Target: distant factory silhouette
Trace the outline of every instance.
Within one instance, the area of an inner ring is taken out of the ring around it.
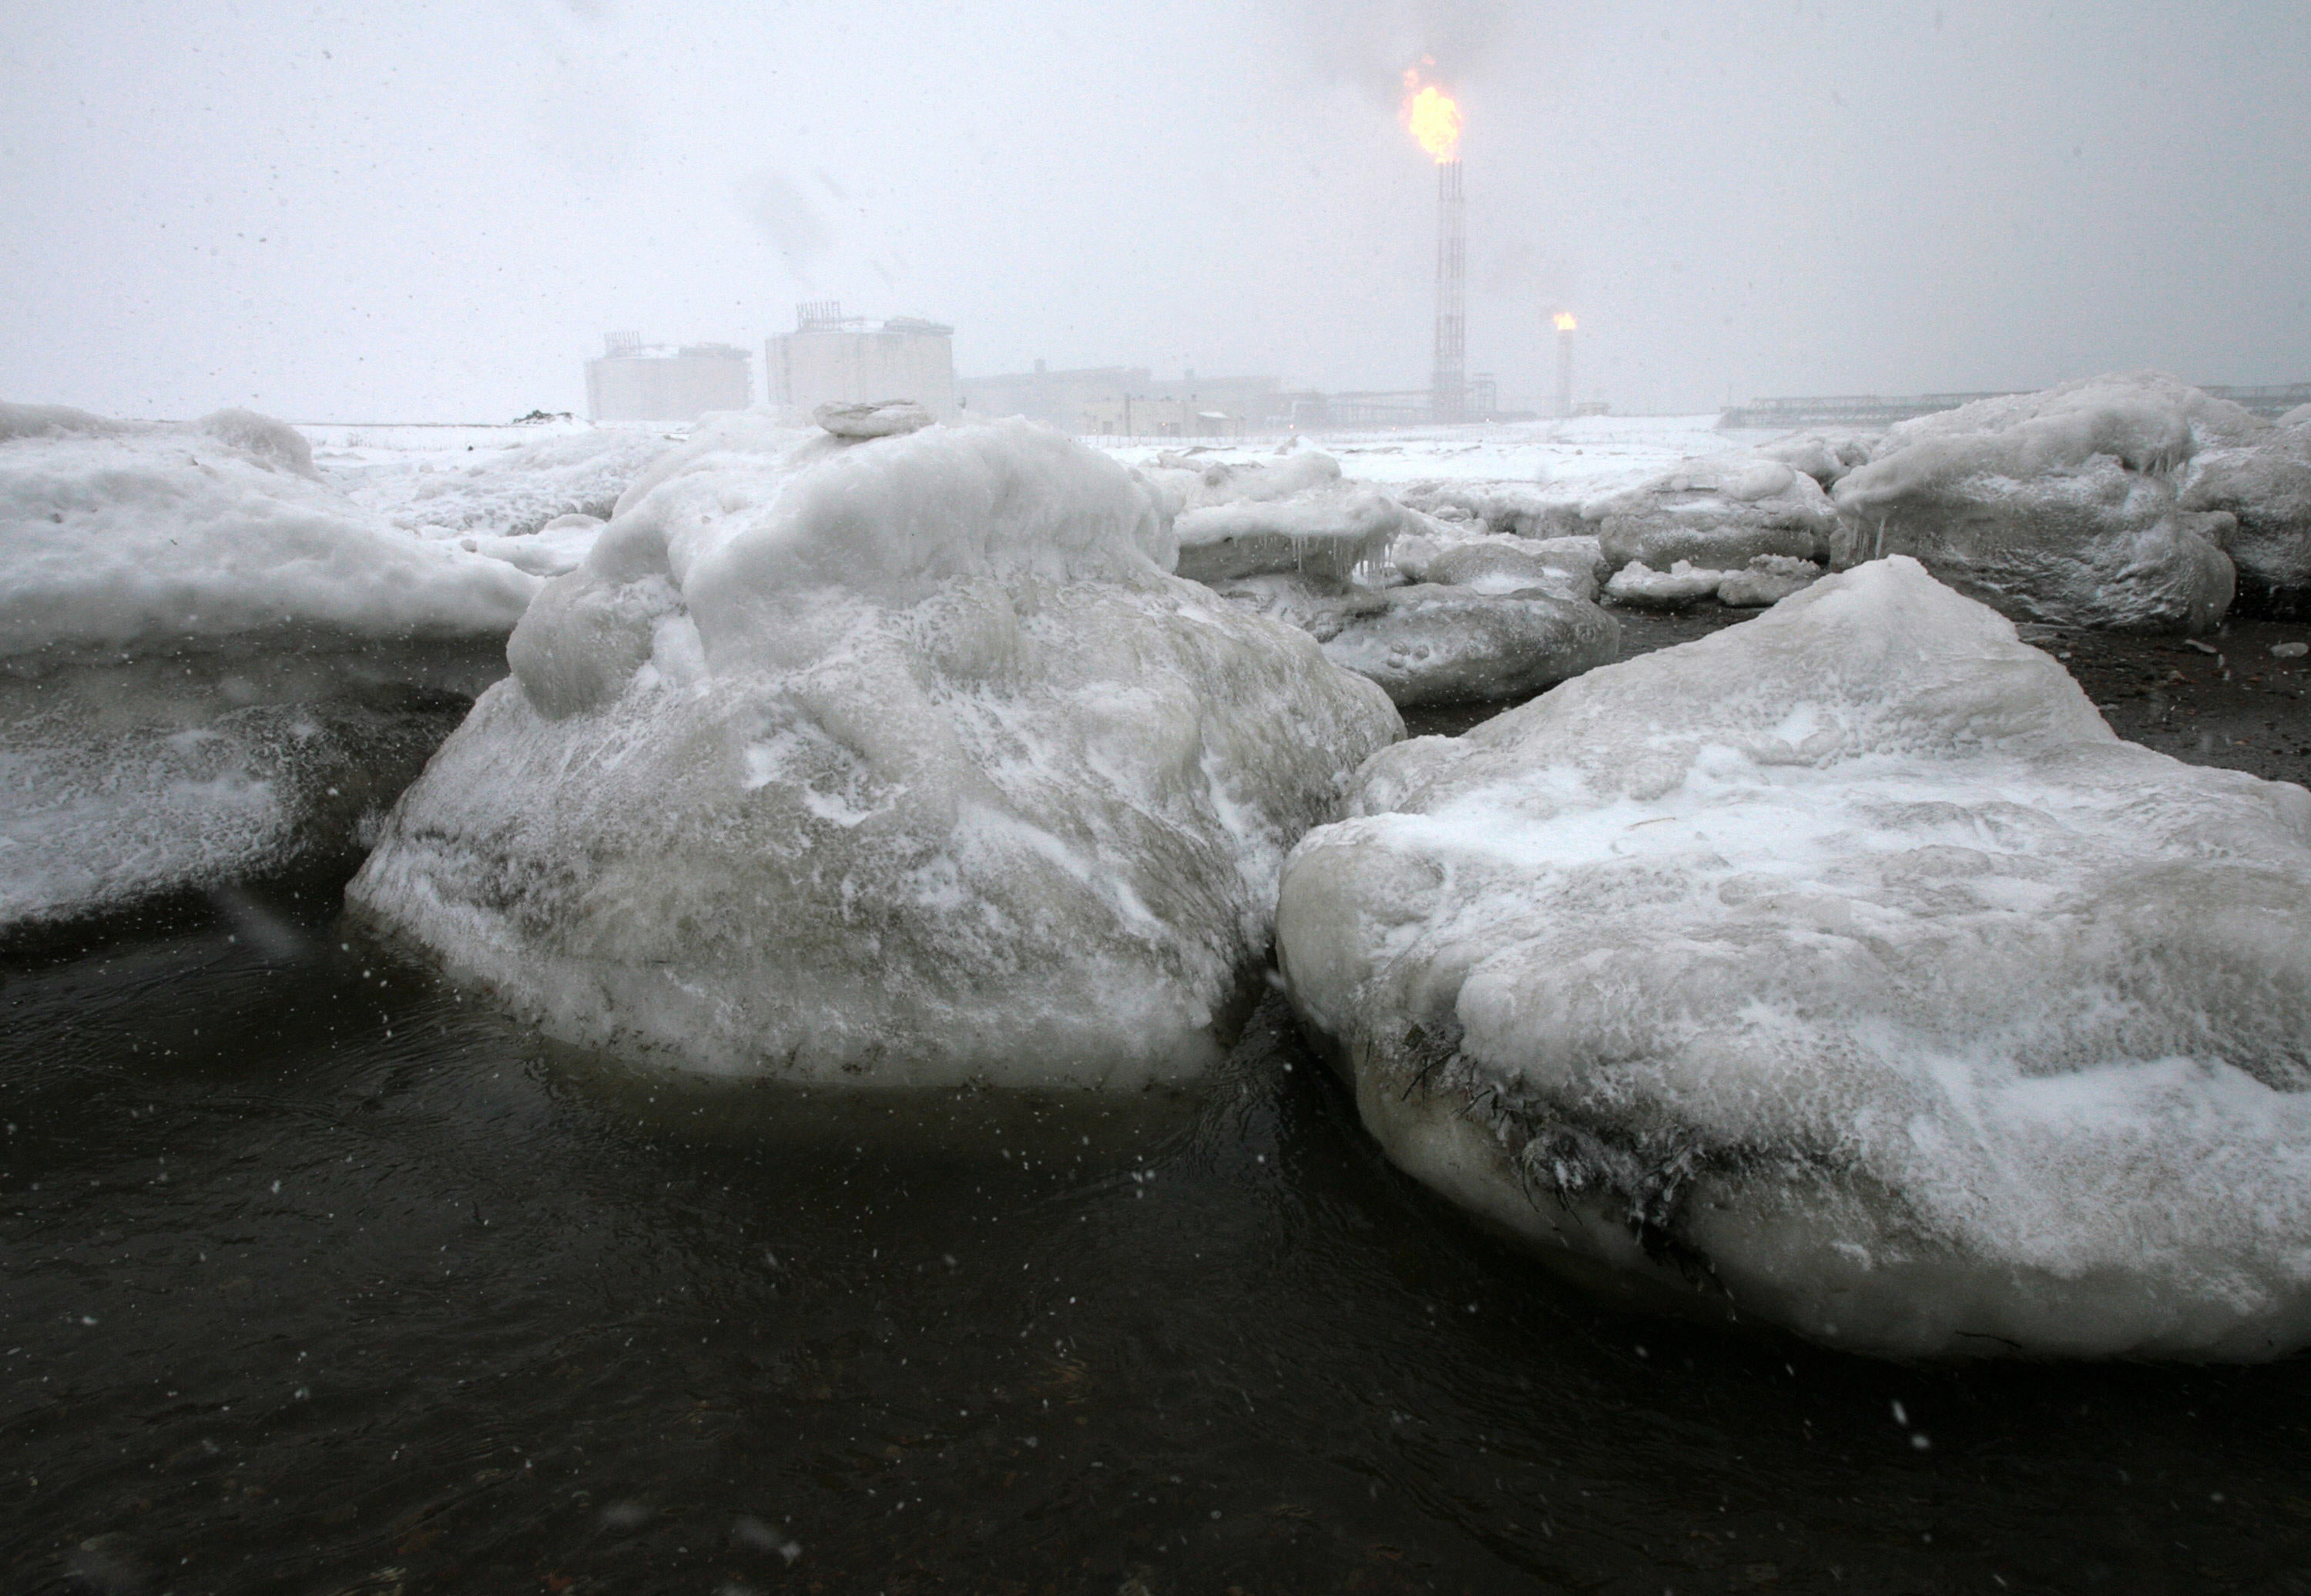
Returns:
[[[1175,378],[1158,377],[1146,365],[1053,369],[1039,359],[1028,371],[957,379],[953,363],[951,325],[922,318],[846,316],[837,300],[799,303],[794,330],[766,339],[763,350],[766,402],[799,421],[821,403],[911,399],[941,417],[1021,415],[1077,435],[1097,437],[1224,437],[1296,430],[1414,425],[1435,419],[1434,397],[1428,389],[1327,393],[1286,388],[1273,375],[1201,375],[1190,367]],[[754,401],[750,352],[729,344],[646,344],[636,333],[608,334],[605,354],[587,362],[588,403],[592,419],[601,422],[691,423],[709,411],[746,407]],[[1469,420],[1529,419],[1500,412],[1494,379],[1481,372],[1466,379],[1464,413]]]

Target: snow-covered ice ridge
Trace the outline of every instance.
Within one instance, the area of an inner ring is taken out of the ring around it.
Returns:
[[[1828,1344],[1882,1353],[2270,1358],[2311,1343],[2311,792],[2223,770],[2190,766],[2116,738],[2054,659],[2018,641],[2011,624],[1897,556],[1823,580],[1748,624],[1584,676],[1456,739],[1420,738],[1383,750],[1360,772],[1352,817],[1309,834],[1285,868],[1278,946],[1295,1005],[1347,1070],[1366,1125],[1406,1169],[1567,1269],[1658,1299],[1776,1321]]]
[[[1123,467],[1069,440],[1020,422],[938,427],[865,441],[781,434],[760,418],[728,417],[639,476],[584,563],[542,592],[508,645],[516,676],[490,690],[398,806],[348,896],[356,910],[571,1041],[720,1070],[875,1086],[998,1084],[1125,1087],[1195,1074],[1217,1059],[1265,963],[1281,858],[1305,828],[1330,816],[1355,766],[1402,729],[1378,687],[1327,662],[1312,640],[1170,574],[1176,550],[1164,506]]]
[[[214,885],[346,845],[415,772],[467,697],[503,670],[500,647],[538,583],[505,563],[413,537],[371,515],[322,481],[303,437],[278,422],[235,411],[176,427],[115,422],[61,407],[0,405],[0,931],[119,908],[155,893]]]
[[[292,429],[246,413],[227,413],[180,427],[138,427],[48,407],[6,406],[0,414],[0,519],[8,528],[0,596],[0,655],[93,658],[194,642],[213,644],[279,628],[364,638],[449,637],[511,627],[536,584],[519,571],[452,546],[430,548],[366,514],[320,479],[304,440]]]
[[[665,437],[412,429],[434,470],[387,468],[326,436],[318,457],[295,428],[240,410],[177,425],[118,422],[58,406],[0,405],[0,930],[119,908],[154,893],[211,886],[358,842],[481,688],[504,674],[503,643],[546,572],[576,563],[600,520],[523,536],[524,525],[595,501],[667,446]]]

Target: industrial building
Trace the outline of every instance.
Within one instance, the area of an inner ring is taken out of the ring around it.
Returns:
[[[1211,438],[1240,436],[1248,430],[1243,416],[1183,399],[1139,397],[1129,392],[1119,397],[1105,397],[1087,402],[1082,406],[1078,435],[1099,437],[1201,437]]]
[[[844,317],[838,301],[798,304],[797,330],[768,339],[765,351],[771,401],[802,416],[823,403],[911,400],[944,420],[957,411],[950,326],[916,318],[894,318],[877,324],[864,317]]]
[[[1052,370],[1039,359],[1031,372],[962,379],[958,385],[962,407],[971,414],[989,417],[1024,416],[1069,432],[1082,432],[1086,408],[1100,400],[1119,399],[1126,393],[1147,390],[1150,374],[1147,368],[1117,367]]]
[[[644,344],[637,333],[607,334],[605,355],[586,363],[589,413],[595,422],[687,422],[715,410],[744,410],[752,403],[750,353],[745,349],[719,344],[696,344],[672,348]]]
[[[1109,437],[1223,437],[1281,429],[1292,424],[1295,396],[1282,391],[1274,377],[1200,377],[1191,368],[1176,379],[1156,379],[1147,367],[1112,367],[1052,371],[1039,360],[1032,371],[962,379],[959,385],[964,410],[973,415],[1023,415],[1077,435]]]

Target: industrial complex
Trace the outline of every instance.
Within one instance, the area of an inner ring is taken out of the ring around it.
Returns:
[[[698,344],[674,347],[645,344],[638,333],[606,334],[605,354],[586,363],[589,413],[595,421],[690,422],[711,410],[745,409],[752,403],[751,362],[746,349],[721,344]]]
[[[864,317],[844,317],[838,301],[798,304],[796,330],[768,339],[764,350],[769,392],[772,404],[806,413],[826,402],[873,402],[893,398],[912,400],[944,420],[956,414],[957,394],[952,355],[953,327],[928,319],[901,317],[876,323]]]
[[[1437,168],[1437,200],[1432,362],[1426,388],[1326,393],[1285,388],[1274,376],[1206,376],[1188,368],[1176,379],[1159,378],[1144,365],[1052,369],[1039,359],[1028,371],[957,379],[951,325],[922,318],[847,316],[837,300],[798,304],[795,327],[764,342],[764,394],[769,403],[799,420],[824,404],[911,400],[939,417],[1023,415],[1077,435],[1112,438],[1217,438],[1312,429],[1360,429],[1523,419],[1531,413],[1504,411],[1493,377],[1467,370],[1465,200],[1460,152],[1462,112],[1446,89],[1414,70],[1404,74],[1403,125]],[[691,421],[710,410],[743,407],[751,398],[747,351],[725,344],[644,347],[635,335],[612,335],[606,355],[588,364],[589,406],[596,421]],[[1554,314],[1557,416],[1600,413],[1605,406],[1573,400],[1575,319],[1562,310]]]

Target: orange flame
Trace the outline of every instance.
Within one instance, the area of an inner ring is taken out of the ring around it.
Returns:
[[[1423,82],[1419,68],[1408,68],[1403,74],[1404,96],[1400,108],[1400,120],[1420,147],[1440,164],[1456,160],[1463,120],[1462,113],[1456,101],[1435,83]]]
[[[1577,324],[1574,315],[1568,311],[1559,311],[1553,317],[1554,326],[1558,332],[1570,332],[1576,329]]]

